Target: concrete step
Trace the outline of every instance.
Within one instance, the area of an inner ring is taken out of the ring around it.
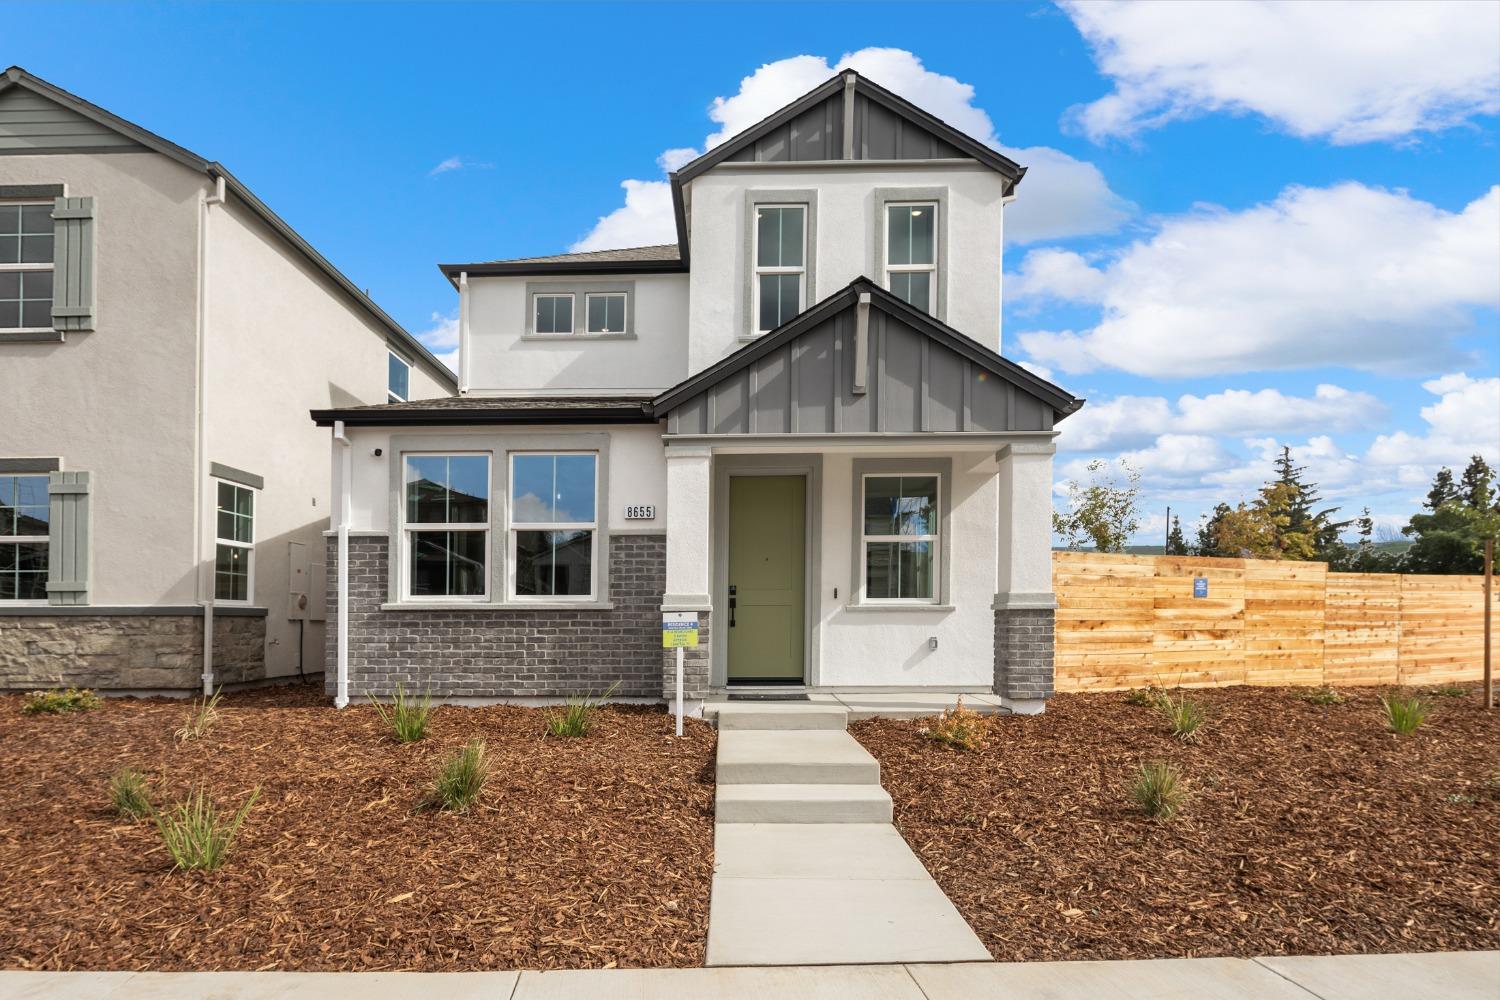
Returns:
[[[718,786],[716,794],[716,822],[721,823],[890,823],[893,817],[892,799],[879,785],[821,784],[729,784]]]
[[[776,731],[799,730],[845,730],[848,712],[840,705],[823,703],[748,703],[711,703],[705,706],[705,716],[716,721],[720,730],[772,730]]]
[[[879,764],[854,738],[844,731],[802,730],[780,731],[731,730],[720,733],[717,754],[717,780],[719,784],[847,784],[878,785],[880,780]]]

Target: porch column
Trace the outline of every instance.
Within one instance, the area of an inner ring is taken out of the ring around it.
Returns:
[[[993,603],[995,636],[994,661],[994,690],[1008,707],[1019,713],[1040,713],[1053,692],[1055,600],[1051,569],[1052,459],[1056,447],[1050,442],[1023,442],[1006,445],[998,454],[998,501],[997,592]]]
[[[666,578],[662,611],[698,612],[700,627],[699,647],[685,651],[684,701],[700,703],[708,696],[710,667],[711,617],[712,453],[708,446],[668,444],[665,451],[667,479],[666,525]],[[675,697],[675,650],[663,650],[663,697],[670,701]]]

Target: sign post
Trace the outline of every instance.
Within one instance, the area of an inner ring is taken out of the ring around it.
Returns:
[[[683,733],[684,699],[684,648],[697,648],[699,635],[699,620],[697,612],[662,612],[662,645],[664,649],[676,649],[675,690],[676,736],[681,737]]]

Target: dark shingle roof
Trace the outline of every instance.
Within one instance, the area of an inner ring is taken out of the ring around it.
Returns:
[[[541,263],[627,261],[675,261],[680,259],[679,249],[675,243],[627,248],[611,249],[533,257],[495,260],[484,262],[492,264],[528,264]]]
[[[651,396],[627,396],[559,396],[513,397],[460,396],[312,411],[312,418],[319,426],[328,426],[338,419],[353,424],[570,423],[655,423],[650,410]]]
[[[681,257],[678,244],[667,244],[467,263],[441,264],[440,269],[455,285],[461,272],[476,276],[551,274],[618,274],[662,272],[685,272],[687,268]]]

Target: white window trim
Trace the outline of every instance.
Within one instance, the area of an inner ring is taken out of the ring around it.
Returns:
[[[400,601],[404,603],[422,604],[485,603],[489,601],[493,573],[490,535],[494,508],[493,485],[493,455],[486,451],[438,450],[402,451],[400,458],[399,518],[401,551],[399,560],[401,568]],[[405,465],[407,459],[421,457],[483,457],[486,461],[485,477],[486,489],[486,519],[481,522],[409,522]],[[412,551],[411,534],[439,531],[467,531],[484,533],[483,551],[485,555],[484,592],[477,595],[413,595],[411,588]]]
[[[56,246],[54,237],[54,259],[50,262],[16,263],[0,263],[0,272],[55,272],[56,259]],[[0,334],[17,334],[53,332],[55,327],[50,324],[42,327],[0,327]],[[36,207],[45,207],[51,210],[52,202],[22,199],[18,200],[0,200],[0,204],[7,206]],[[54,297],[57,292],[54,285]]]
[[[508,452],[507,459],[506,531],[507,535],[506,585],[507,601],[519,604],[589,604],[599,602],[601,533],[599,521],[601,511],[600,452],[591,450],[537,450],[523,449]],[[517,456],[539,456],[585,455],[594,458],[594,520],[590,522],[522,522],[513,520],[515,472],[514,461]],[[587,530],[592,531],[590,553],[590,590],[588,594],[568,595],[519,595],[516,589],[517,531],[561,531]]]
[[[254,604],[257,562],[256,553],[256,542],[258,530],[258,490],[245,484],[222,478],[214,477],[215,542],[214,601],[215,605],[250,606]],[[218,484],[223,484],[248,492],[251,498],[250,531],[251,538],[248,543],[224,538],[218,535],[217,515],[221,509],[218,504]],[[217,597],[217,549],[220,545],[244,549],[248,552],[246,598],[242,600]]]
[[[411,380],[414,369],[414,365],[403,356],[392,349],[388,348],[387,390],[388,402],[407,402],[410,395]],[[389,360],[393,358],[404,365],[407,371],[407,385],[408,391],[407,396],[403,397],[390,388],[389,367]]]
[[[909,471],[889,470],[863,473],[860,478],[859,504],[860,518],[860,540],[858,590],[858,603],[867,606],[890,606],[901,607],[939,605],[942,598],[942,500],[944,485],[943,474],[930,470],[914,469]],[[865,533],[863,520],[866,480],[873,478],[907,478],[935,478],[937,485],[934,514],[938,530],[932,534],[912,535],[870,535]],[[933,592],[929,598],[870,598],[867,592],[868,580],[868,543],[912,543],[925,541],[931,543],[932,559],[931,583]]]
[[[593,336],[612,336],[625,334],[628,323],[628,294],[623,291],[584,292],[584,333]],[[590,302],[595,298],[610,298],[614,297],[621,298],[622,328],[618,330],[601,330],[597,331],[590,329]]]
[[[9,545],[44,543],[48,544],[48,575],[50,580],[51,560],[50,534],[42,536],[0,536],[0,544]],[[34,599],[9,598],[0,600],[0,607],[22,607],[45,606],[49,603],[47,599]],[[30,473],[5,473],[3,478],[41,478],[45,484],[48,480],[48,474]],[[50,492],[47,496],[50,509]]]
[[[759,337],[771,331],[762,327],[760,320],[761,291],[760,280],[763,275],[799,275],[798,314],[806,310],[808,290],[808,204],[799,202],[757,202],[754,206],[754,213],[751,220],[752,232],[751,246],[752,282],[751,292],[752,312],[752,335]],[[759,213],[769,209],[798,209],[802,214],[802,264],[796,267],[782,266],[763,266],[759,264]]]
[[[937,317],[936,299],[938,292],[938,275],[942,221],[938,201],[915,200],[911,201],[890,201],[884,203],[884,217],[882,221],[883,237],[885,241],[883,286],[888,290],[892,290],[891,276],[896,273],[918,273],[925,272],[929,274],[928,301],[924,311],[932,316]],[[933,216],[933,249],[931,264],[905,264],[899,265],[890,263],[891,254],[890,237],[890,220],[891,210],[900,208],[916,208],[931,209]]]
[[[574,292],[568,291],[553,292],[549,291],[541,291],[532,293],[531,309],[532,325],[533,332],[537,333],[542,336],[564,336],[577,334],[578,322],[576,296]],[[538,330],[537,315],[538,299],[545,298],[568,298],[570,306],[570,327],[565,331],[550,331],[543,333]]]

